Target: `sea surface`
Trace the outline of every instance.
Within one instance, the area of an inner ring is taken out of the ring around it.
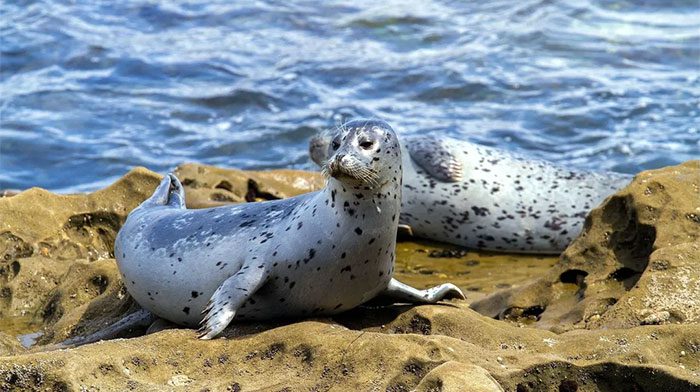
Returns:
[[[386,119],[402,134],[444,134],[585,169],[634,172],[700,158],[700,3],[696,0],[618,1],[241,1],[0,1],[0,189],[39,186],[62,192],[92,191],[111,182],[136,165],[164,172],[185,161],[248,169],[281,168],[313,169],[307,154],[307,139],[318,131],[361,116]]]

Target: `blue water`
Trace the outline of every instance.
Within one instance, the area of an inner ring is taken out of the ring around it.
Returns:
[[[303,2],[271,1],[245,2],[219,1],[162,2],[148,1],[3,1],[1,5],[2,55],[0,59],[0,189],[39,186],[63,192],[91,190],[109,183],[137,164],[162,172],[187,161],[250,169],[286,167],[312,169],[306,150],[308,138],[319,130],[359,116],[385,118],[402,134],[442,133],[582,168],[614,170],[631,173],[700,157],[700,6],[697,0],[619,1],[437,1],[407,2],[403,1]]]

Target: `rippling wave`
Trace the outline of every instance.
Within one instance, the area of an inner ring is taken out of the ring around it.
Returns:
[[[312,168],[306,150],[307,139],[319,130],[358,116],[384,118],[402,134],[442,133],[583,168],[634,172],[700,157],[700,12],[697,1],[499,1],[483,2],[429,1],[410,6],[401,1],[315,2],[260,1],[248,6],[227,1],[192,1],[175,4],[141,0],[117,2],[4,1],[1,5],[2,37],[0,64],[0,188],[24,188],[36,185],[59,191],[91,190],[114,180],[136,164],[163,172],[186,160],[242,168]]]

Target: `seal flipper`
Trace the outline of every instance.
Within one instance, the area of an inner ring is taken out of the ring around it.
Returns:
[[[171,178],[170,179],[170,185],[168,193],[167,206],[185,209],[185,196],[184,189],[178,178],[172,173],[168,173],[167,177]]]
[[[168,200],[169,192],[171,184],[171,177],[167,174],[162,180],[151,196],[143,202],[141,204],[138,208],[146,207],[161,206],[166,204]]]
[[[152,195],[141,204],[138,208],[159,206],[167,206],[179,208],[185,208],[185,198],[184,189],[177,177],[174,174],[170,173],[165,176]]]
[[[419,290],[400,282],[392,277],[387,288],[387,289],[378,295],[389,298],[397,301],[401,301],[411,303],[435,303],[441,300],[454,298],[465,299],[465,297],[461,290],[455,285],[448,283],[423,290]]]
[[[438,138],[432,136],[418,137],[408,138],[404,144],[408,150],[412,160],[430,175],[443,182],[455,182],[460,181],[463,175],[463,166],[446,143]]]
[[[250,268],[245,270],[240,270],[239,272],[225,280],[217,289],[212,296],[207,306],[201,313],[206,315],[200,324],[199,335],[199,339],[211,339],[216,336],[225,329],[234,317],[238,309],[266,282],[268,275],[266,271],[262,268]]]
[[[141,309],[124,317],[112,324],[90,335],[73,337],[56,344],[56,348],[70,348],[92,343],[102,340],[112,339],[129,330],[141,327],[147,327],[159,319],[158,317],[145,309]]]

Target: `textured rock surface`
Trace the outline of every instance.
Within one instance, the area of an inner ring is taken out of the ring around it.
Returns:
[[[92,332],[138,308],[123,289],[112,255],[112,239],[129,211],[152,192],[161,176],[138,168],[108,188],[88,195],[56,195],[36,188],[0,200],[0,332],[0,385],[0,390],[273,390],[310,390],[447,391],[581,391],[614,390],[621,385],[640,391],[700,389],[700,328],[698,324],[700,209],[700,163],[690,162],[680,166],[640,174],[633,183],[591,213],[585,231],[557,262],[548,258],[481,255],[432,244],[405,242],[398,245],[397,272],[401,279],[421,287],[452,279],[469,292],[476,313],[465,300],[430,306],[364,307],[330,319],[280,321],[267,324],[239,324],[227,330],[221,340],[199,341],[192,330],[171,329],[144,336],[142,330],[128,331],[127,337],[67,350],[52,350],[49,343]],[[287,197],[323,186],[318,174],[291,171],[245,172],[185,164],[176,171],[185,184],[190,208],[224,203]],[[38,344],[28,351],[19,344],[15,335],[41,329]],[[484,298],[485,294],[504,287],[508,288]]]
[[[627,385],[636,390],[691,390],[699,382],[700,335],[682,325],[650,326],[624,330],[573,332],[558,335],[545,330],[517,327],[481,316],[456,302],[454,305],[409,307],[386,310],[363,310],[349,313],[338,319],[301,321],[284,325],[242,325],[226,331],[225,338],[209,341],[199,341],[192,330],[168,330],[137,338],[110,341],[72,349],[0,358],[0,380],[10,380],[17,389],[35,387],[75,390],[100,386],[117,390],[166,390],[173,386],[181,386],[181,390],[223,390],[227,388],[281,390],[325,390],[342,385],[342,390],[419,391],[444,390],[558,390],[562,385],[581,390],[613,390],[612,386]]]
[[[240,171],[195,164],[183,164],[174,171],[185,187],[187,204],[189,208],[201,208],[229,204],[233,202],[257,201],[278,199],[322,189],[324,181],[321,175],[317,173],[293,170],[255,171]]]

